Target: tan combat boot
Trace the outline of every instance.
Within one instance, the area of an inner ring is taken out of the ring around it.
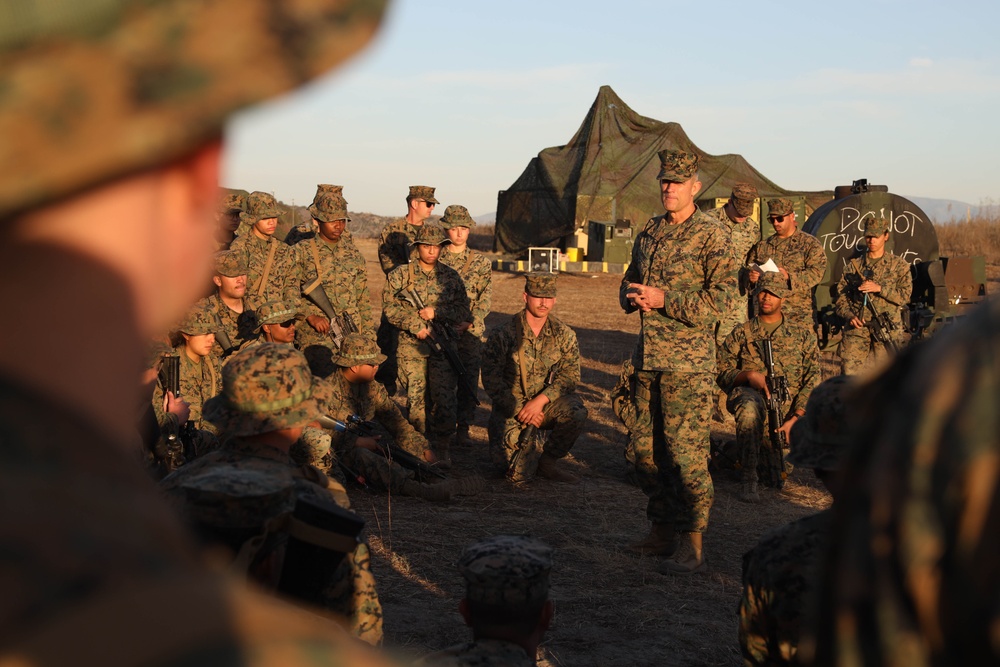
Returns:
[[[434,502],[449,502],[452,498],[452,488],[450,482],[444,482],[437,484],[427,484],[418,482],[414,480],[407,480],[400,491],[401,495],[415,497]]]
[[[663,574],[692,574],[705,568],[705,561],[702,546],[702,533],[684,532],[680,534],[679,546],[673,555],[665,560],[659,568],[659,572]]]
[[[455,447],[466,447],[470,445],[469,425],[465,424],[459,424],[455,436],[454,441]]]
[[[757,479],[743,480],[741,487],[740,499],[745,502],[752,503],[757,503],[760,499]]]
[[[539,460],[536,474],[541,477],[554,481],[575,484],[580,482],[579,478],[575,475],[569,472],[559,465],[558,459],[548,454],[543,453]]]
[[[649,534],[641,541],[628,545],[628,549],[642,556],[669,556],[674,553],[676,546],[674,524],[665,522],[652,522]]]

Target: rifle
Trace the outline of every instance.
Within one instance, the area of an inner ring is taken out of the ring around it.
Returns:
[[[169,469],[173,470],[196,457],[195,446],[195,429],[193,421],[189,420],[180,426],[178,434],[167,436],[167,450],[164,455],[165,463]],[[163,355],[158,378],[164,393],[169,392],[176,398],[180,398],[180,357],[175,355]],[[176,446],[179,439],[180,447]]]
[[[218,342],[223,351],[222,358],[224,359],[237,351],[238,347],[234,346],[230,338],[217,313],[213,313],[213,318],[217,326],[217,327],[214,333],[216,342]]]
[[[505,475],[508,480],[514,481],[518,474],[518,465],[525,454],[533,451],[539,446],[539,442],[541,435],[537,427],[529,423],[521,432],[517,441],[516,450],[509,463]],[[551,385],[554,379],[555,365],[553,365],[548,372],[541,391]]]
[[[859,317],[870,331],[873,338],[892,354],[898,353],[898,347],[893,339],[891,332],[895,330],[896,326],[888,312],[879,313],[869,297],[869,293],[865,292]],[[872,278],[873,274],[871,268],[867,268],[858,276],[861,280],[854,289],[859,289],[861,283]],[[866,308],[871,314],[871,319],[864,321],[864,312]]]
[[[766,338],[760,341],[762,356],[766,371],[766,385],[770,396],[766,400],[768,418],[769,436],[767,440],[770,446],[765,446],[765,454],[767,458],[768,478],[767,483],[777,489],[781,489],[787,476],[784,467],[784,458],[783,451],[787,444],[786,435],[778,430],[781,426],[780,415],[781,406],[789,400],[789,395],[786,377],[776,375],[771,339]]]
[[[431,332],[426,340],[435,354],[443,354],[458,377],[458,383],[461,388],[472,400],[476,406],[481,405],[477,395],[478,393],[476,383],[472,382],[459,356],[456,348],[452,345],[450,332],[445,326],[431,319],[428,323]],[[413,288],[407,290],[411,297],[411,301],[418,310],[425,309],[425,304]]]
[[[338,315],[319,282],[314,282],[311,288],[307,293],[303,287],[303,295],[323,312],[330,321],[330,330],[329,334],[338,348],[347,334],[359,332],[359,330],[348,313]]]
[[[386,443],[377,442],[376,447],[378,452],[390,462],[395,461],[404,467],[415,471],[422,477],[431,476],[446,480],[446,475],[418,457],[408,452],[394,442],[390,441]],[[373,437],[381,435],[377,427],[373,422],[367,421],[358,415],[352,413],[345,422],[329,417],[321,417],[318,421],[321,426],[339,432],[349,432],[361,437]]]

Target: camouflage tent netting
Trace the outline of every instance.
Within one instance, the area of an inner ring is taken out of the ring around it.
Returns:
[[[832,198],[830,192],[795,192],[779,187],[750,165],[742,156],[734,154],[713,156],[696,147],[678,123],[660,121],[639,115],[627,106],[609,86],[602,86],[582,125],[566,146],[543,149],[510,188],[499,193],[494,248],[497,252],[518,255],[531,246],[560,245],[560,240],[591,220],[608,221],[625,218],[638,225],[663,211],[655,183],[659,168],[658,152],[669,147],[696,152],[700,157],[700,178],[703,184],[698,200],[728,197],[735,182],[755,183],[762,198],[778,196],[804,196],[809,211]]]

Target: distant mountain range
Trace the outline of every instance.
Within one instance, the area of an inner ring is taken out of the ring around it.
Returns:
[[[480,224],[490,225],[495,224],[496,218],[496,211],[472,217],[476,222]]]
[[[945,224],[958,221],[963,221],[970,217],[977,217],[985,207],[971,205],[962,201],[901,195],[921,208],[935,224]]]

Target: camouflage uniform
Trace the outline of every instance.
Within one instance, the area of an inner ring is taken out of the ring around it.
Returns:
[[[858,374],[875,365],[878,360],[886,358],[888,354],[883,345],[875,340],[868,327],[854,328],[848,323],[852,317],[858,317],[868,323],[872,320],[871,309],[865,305],[865,296],[856,287],[869,278],[880,286],[880,291],[867,294],[867,300],[878,314],[887,313],[896,329],[887,333],[899,346],[903,341],[900,311],[910,299],[912,291],[912,279],[909,265],[901,258],[886,250],[882,257],[875,259],[868,258],[866,253],[854,258],[846,266],[837,288],[838,296],[835,305],[836,313],[846,321],[839,349],[844,374]],[[889,231],[884,219],[881,225],[867,224],[865,232]]]
[[[635,443],[636,471],[641,486],[648,497],[647,516],[652,522],[673,524],[679,532],[704,532],[714,493],[708,469],[709,437],[715,356],[714,329],[721,314],[730,310],[729,299],[736,281],[736,266],[722,227],[697,209],[689,219],[672,225],[664,215],[649,220],[634,242],[631,261],[620,286],[620,304],[627,313],[638,309],[626,298],[629,283],[640,283],[665,290],[664,307],[642,314],[642,327],[632,360],[637,374]]]
[[[457,411],[456,391],[457,375],[443,355],[433,355],[430,346],[416,337],[417,332],[430,324],[419,317],[415,306],[409,300],[408,290],[413,289],[421,298],[425,306],[435,309],[435,321],[447,329],[453,329],[456,324],[471,319],[466,291],[457,272],[438,261],[430,271],[425,272],[414,257],[412,262],[394,269],[387,277],[383,292],[383,308],[388,321],[399,330],[398,360],[400,380],[407,393],[408,418],[417,430],[425,431],[435,447],[445,447],[456,431]],[[443,233],[440,228],[428,226],[418,235],[417,242],[443,242]],[[449,340],[441,344],[452,344]]]
[[[497,535],[467,546],[459,559],[458,568],[466,581],[466,600],[470,606],[472,625],[476,624],[473,605],[480,604],[506,608],[512,618],[518,618],[520,612],[530,614],[529,609],[538,609],[537,605],[547,600],[552,559],[552,550],[540,541],[527,536]],[[535,655],[529,655],[523,647],[513,642],[480,635],[474,641],[461,644],[426,656],[416,663],[416,667],[530,667],[536,664]]]
[[[997,557],[997,537],[1000,533],[1000,488],[996,469],[1000,453],[997,399],[1000,394],[1000,368],[996,362],[1000,340],[1000,301],[992,298],[957,323],[925,343],[903,349],[892,364],[861,389],[853,408],[860,413],[852,437],[856,443],[845,463],[842,477],[852,480],[835,506],[834,528],[816,607],[818,640],[814,665],[993,665],[1000,661],[997,628],[1000,623],[1000,561]]]
[[[813,644],[808,622],[824,557],[828,548],[833,528],[833,510],[826,510],[773,530],[743,556],[743,590],[738,610],[740,643],[745,665],[800,665],[800,646],[808,653]],[[820,383],[810,396],[805,415],[792,425],[790,461],[797,466],[832,475],[839,469],[844,453],[852,443],[849,433],[851,417],[845,401],[853,385],[849,378],[837,376]],[[828,477],[820,476],[825,483]]]
[[[782,238],[774,234],[755,244],[747,256],[747,263],[765,264],[768,259],[773,259],[778,266],[785,269],[789,275],[787,286],[791,292],[790,296],[783,302],[782,309],[787,320],[794,326],[803,326],[812,330],[813,320],[813,290],[822,279],[826,271],[827,261],[826,255],[819,241],[813,236],[796,229],[792,235],[786,238]],[[777,210],[791,212],[790,202],[786,208],[774,208],[774,201],[787,202],[787,200],[770,200],[771,215]]]
[[[409,262],[409,255],[411,246],[419,230],[422,225],[411,225],[404,216],[387,224],[381,232],[378,248],[378,254],[381,267],[386,276],[396,268]],[[408,201],[415,198],[419,198],[435,204],[440,203],[434,196],[435,188],[427,186],[410,186]]]
[[[442,250],[439,261],[456,270],[464,283],[469,300],[472,317],[472,326],[458,338],[458,352],[472,384],[478,388],[482,361],[482,343],[485,332],[485,318],[490,314],[492,294],[492,268],[489,260],[479,253],[467,247],[461,253],[449,252],[447,248]],[[476,223],[464,206],[448,206],[442,219],[442,226],[446,229],[457,226],[474,227]],[[470,396],[459,388],[458,397],[458,425],[467,426],[473,423],[476,405]]]
[[[377,382],[350,384],[341,372],[335,372],[326,380],[317,380],[315,395],[323,414],[346,423],[348,416],[357,415],[367,421],[376,422],[385,432],[382,438],[390,438],[408,452],[420,458],[430,446],[424,436],[417,432],[403,416],[382,385]],[[333,432],[331,436],[333,448],[337,457],[350,471],[363,477],[366,482],[379,490],[401,493],[406,482],[415,478],[413,472],[395,463],[391,463],[384,457],[377,453],[355,445],[356,435],[349,432]]]
[[[52,399],[53,390],[0,378],[0,539],[5,545],[0,562],[5,587],[0,622],[0,662],[39,665],[108,663],[110,654],[118,665],[180,664],[313,665],[321,662],[372,665],[385,663],[326,621],[264,596],[200,564],[188,536],[151,483],[129,457],[115,427],[73,398]],[[9,221],[20,211],[41,210],[76,193],[116,196],[100,186],[194,153],[220,134],[226,118],[236,109],[292,88],[328,69],[363,45],[379,20],[380,2],[345,7],[338,2],[319,2],[306,12],[254,1],[231,5],[179,2],[119,2],[113,7],[82,2],[71,6],[32,5],[32,20],[6,21],[19,27],[0,36],[0,69],[5,88],[0,103],[0,218]],[[86,277],[86,289],[74,289],[74,297],[93,317],[76,322],[82,328],[96,327],[109,347],[139,368],[138,320],[131,300],[137,287],[111,268],[68,247],[47,270],[66,282]],[[77,386],[89,384],[79,365],[61,370]],[[116,391],[136,381],[126,377],[109,383]],[[219,17],[240,15],[237,27]],[[18,248],[19,239],[8,237],[7,249]],[[101,313],[116,313],[115,319],[96,319]]]
[[[717,219],[728,232],[727,236],[734,259],[740,267],[738,278],[738,292],[734,290],[730,295],[731,308],[721,316],[716,332],[716,345],[721,346],[727,335],[736,325],[747,321],[750,312],[751,300],[750,288],[745,265],[746,259],[752,247],[761,240],[760,224],[748,217],[742,224],[731,220],[724,206],[705,212],[708,216]],[[738,209],[736,213],[749,215],[753,212],[753,203],[757,196],[757,189],[750,184],[740,183],[734,187],[731,200]]]
[[[249,342],[256,340],[258,336],[255,332],[257,325],[254,314],[253,302],[245,296],[242,300],[243,304],[243,311],[238,313],[225,304],[216,293],[197,302],[196,306],[205,309],[215,315],[236,351],[246,346]],[[217,338],[212,350],[213,356],[221,359],[225,351]]]
[[[542,449],[522,453],[518,460],[515,478],[525,479],[533,476],[543,453],[555,458],[565,457],[579,436],[587,419],[588,411],[574,391],[580,380],[580,355],[576,334],[550,313],[537,337],[526,321],[526,311],[522,310],[505,324],[491,330],[484,348],[483,361],[483,384],[493,403],[488,426],[491,458],[494,464],[506,470],[518,448],[520,435],[526,426],[515,417],[527,402],[542,393],[550,400],[543,408],[545,417],[539,429],[552,431]]]
[[[759,479],[768,480],[767,464],[759,459],[759,453],[765,445],[764,440],[767,423],[767,404],[763,393],[747,385],[735,386],[737,376],[743,371],[754,371],[766,374],[760,340],[771,339],[775,372],[786,379],[789,391],[790,404],[782,407],[780,418],[783,422],[793,413],[804,412],[810,394],[820,379],[820,358],[815,336],[804,328],[787,326],[784,316],[776,329],[769,334],[765,323],[757,317],[732,329],[717,354],[717,385],[728,394],[727,409],[735,416],[737,443],[744,482],[754,483]],[[779,276],[773,274],[761,278],[760,289],[782,290],[784,282]],[[775,285],[767,285],[772,279]]]
[[[217,446],[217,430],[213,424],[203,418],[202,410],[204,403],[218,394],[221,389],[220,358],[211,354],[192,361],[183,344],[174,353],[180,358],[179,371],[179,386],[180,396],[190,407],[189,420],[195,430],[191,435],[191,455],[199,456]],[[192,335],[201,335],[213,332],[218,324],[213,315],[201,307],[195,306],[180,327],[179,331]],[[159,379],[153,391],[152,404],[158,423],[164,425],[176,420],[164,411],[164,395],[166,391]]]
[[[300,276],[294,250],[273,236],[261,240],[252,230],[233,241],[230,250],[241,254],[247,267],[247,296],[256,303],[274,300],[282,300],[297,302],[300,297]],[[248,197],[247,211],[241,215],[251,226],[261,219],[279,216],[277,206],[273,197],[267,193],[255,192]],[[269,256],[272,264],[265,275]]]
[[[743,593],[738,607],[739,623],[739,637],[745,666],[784,665],[799,664],[795,660],[800,640],[800,629],[803,617],[815,591],[815,581],[820,572],[820,565],[827,548],[833,526],[832,510],[825,511],[797,520],[773,530],[762,538],[753,549],[744,554],[742,562],[743,578]]]
[[[276,475],[288,470],[294,483],[296,496],[325,498],[347,509],[351,506],[342,486],[311,466],[295,466],[289,455],[281,450],[252,440],[249,436],[298,425],[320,414],[315,400],[311,395],[312,380],[305,360],[301,353],[285,345],[266,343],[236,354],[224,370],[224,391],[206,406],[206,415],[223,433],[225,439],[221,448],[186,465],[161,481],[161,488],[169,494],[182,495],[184,482],[205,470],[220,466],[242,466]],[[352,633],[374,645],[382,640],[382,615],[370,566],[367,544],[360,544],[354,554],[345,559],[338,580],[351,579],[354,585],[331,588],[324,596],[324,605],[348,618]],[[246,407],[256,402],[266,407],[258,412]],[[285,408],[271,408],[275,404],[283,404]],[[336,591],[337,597],[328,596]]]
[[[302,223],[291,228],[285,236],[285,243],[293,247],[303,240],[314,238],[318,233],[318,226],[314,218],[310,217],[310,219]],[[315,206],[323,195],[330,195],[336,198],[343,200],[343,185],[322,184],[318,184],[317,189],[310,207]],[[349,231],[345,228],[341,241],[349,236]],[[345,214],[346,217],[346,200],[344,200]]]

